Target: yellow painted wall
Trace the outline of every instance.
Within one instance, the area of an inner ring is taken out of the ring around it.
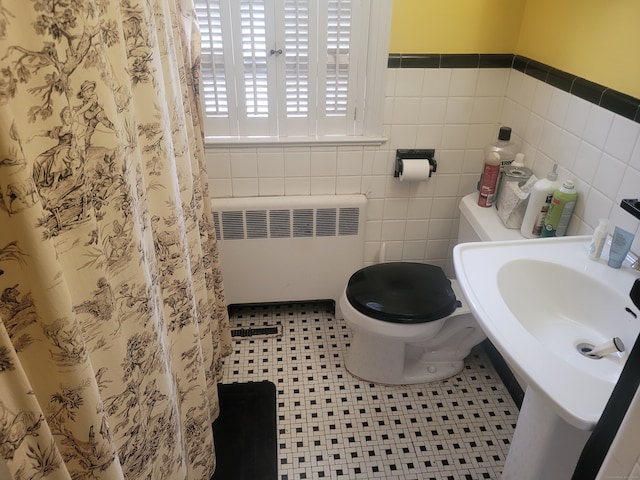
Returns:
[[[633,96],[640,99],[640,26],[640,0],[393,0],[393,10],[390,53],[514,53],[524,56]]]
[[[390,53],[515,53],[525,0],[393,0],[392,23],[390,45]]]
[[[640,98],[640,7],[640,0],[527,0],[516,53],[543,63],[633,96]]]

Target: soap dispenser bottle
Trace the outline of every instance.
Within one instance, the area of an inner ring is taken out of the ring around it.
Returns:
[[[540,236],[544,221],[550,206],[553,195],[553,193],[559,185],[557,171],[557,164],[555,164],[552,171],[547,174],[546,178],[538,180],[534,185],[530,194],[521,229],[521,234],[527,238],[535,238]]]

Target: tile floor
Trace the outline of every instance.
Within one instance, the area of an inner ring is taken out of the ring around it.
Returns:
[[[225,362],[225,383],[270,380],[277,386],[278,457],[279,480],[318,479],[457,479],[499,479],[516,423],[518,410],[482,348],[476,347],[465,363],[465,369],[455,377],[435,383],[411,386],[386,386],[376,385],[353,377],[344,368],[343,353],[349,342],[349,332],[344,322],[334,318],[332,305],[318,303],[233,307],[232,328],[241,329],[279,326],[282,336],[246,337],[235,341],[233,354]]]

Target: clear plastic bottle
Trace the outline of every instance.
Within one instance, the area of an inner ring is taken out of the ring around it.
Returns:
[[[557,163],[551,172],[547,174],[546,178],[538,180],[534,185],[530,194],[521,229],[521,234],[527,238],[535,238],[540,236],[541,230],[552,199],[553,193],[559,185],[557,171]]]
[[[503,167],[512,163],[516,157],[518,150],[515,144],[511,140],[512,129],[507,126],[502,126],[499,130],[498,139],[494,142],[486,147],[486,154],[491,151],[498,152],[501,159],[501,164]]]
[[[541,237],[557,237],[564,236],[565,234],[575,206],[577,195],[574,184],[572,180],[566,180],[561,187],[554,191],[549,209],[544,221],[544,225],[541,231]]]

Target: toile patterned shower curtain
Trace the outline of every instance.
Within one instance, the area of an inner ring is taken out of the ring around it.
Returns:
[[[203,138],[197,88],[199,80],[199,38],[191,0],[0,0],[0,478],[31,479],[208,479],[216,466],[211,425],[218,412],[216,385],[220,379],[222,359],[230,351],[230,338],[205,172]]]

